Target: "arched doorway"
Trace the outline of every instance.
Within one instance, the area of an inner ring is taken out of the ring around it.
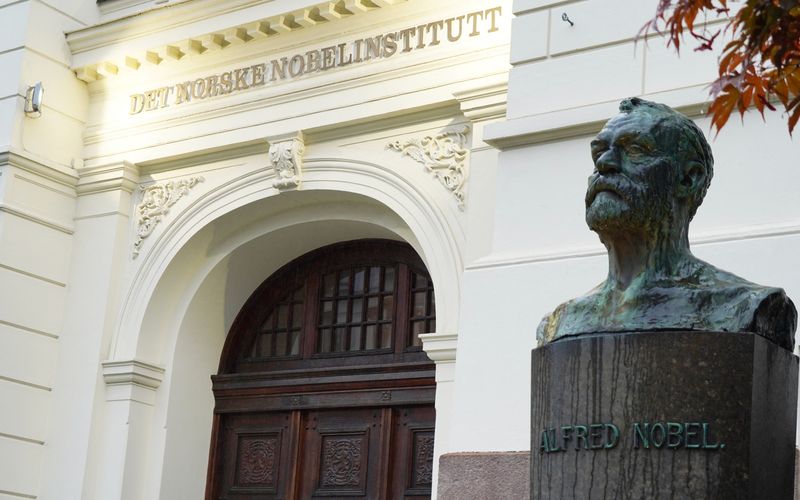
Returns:
[[[432,282],[419,256],[407,244],[386,240],[360,240],[328,246],[304,255],[277,271],[252,294],[234,321],[223,348],[218,375],[213,377],[215,408],[207,491],[207,499],[429,498],[432,480],[434,421],[434,365],[421,349],[418,334],[435,331],[435,309]]]

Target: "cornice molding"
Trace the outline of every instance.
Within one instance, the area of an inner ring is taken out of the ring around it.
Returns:
[[[159,366],[133,359],[125,361],[106,361],[102,363],[102,370],[104,381],[108,386],[121,385],[134,385],[153,390],[157,389],[163,379],[165,369]]]
[[[79,169],[80,176],[77,187],[77,194],[82,195],[117,190],[121,190],[131,193],[137,188],[139,180],[139,170],[136,165],[125,161],[117,163],[108,164],[91,167],[87,167]]]
[[[504,118],[506,113],[507,104],[508,84],[506,80],[496,84],[461,92],[455,93],[454,97],[458,100],[460,108],[465,117],[473,122]]]
[[[487,125],[484,132],[483,141],[500,150],[589,135],[598,133],[607,120],[618,113],[618,100],[533,115],[517,117]],[[698,117],[703,115],[710,101],[705,90],[706,86],[702,85],[653,94],[644,94],[642,98],[664,103],[690,117]]]
[[[12,205],[8,203],[0,203],[0,212],[8,213],[27,220],[60,232],[70,235],[74,234],[74,227],[65,225],[59,222],[49,218],[33,213],[26,209],[21,207]]]
[[[429,333],[418,335],[423,344],[423,349],[431,360],[437,363],[455,362],[456,358],[457,344],[458,334]]]
[[[167,5],[155,3],[160,1],[162,2],[171,0],[106,0],[102,2],[98,1],[98,7],[102,16],[106,18],[102,21],[109,21],[120,19],[128,16],[124,14],[113,17],[114,13],[134,8],[138,10],[137,15],[142,12],[166,7],[179,2],[192,1],[190,0],[172,0],[172,4]],[[151,4],[151,7],[141,8],[147,4]]]
[[[232,46],[245,44],[333,21],[406,1],[402,0],[337,0],[314,4],[282,12],[275,11],[288,2],[276,2],[276,6],[264,4],[263,0],[230,0],[225,2],[199,0],[165,6],[72,32],[67,35],[67,41],[76,63],[72,68],[80,80],[88,83],[104,78],[116,76],[122,72],[136,71],[143,66],[156,66],[175,63],[187,56],[196,57]],[[211,31],[199,31],[188,38],[170,40],[147,46],[146,37],[181,26],[194,24],[201,27],[213,27],[213,20],[238,11],[257,8],[260,13],[271,12],[267,17],[246,16],[247,22],[217,27]],[[103,55],[92,61],[88,55],[91,51],[118,45],[122,41],[131,41],[130,48],[122,52],[110,50],[97,51]],[[136,38],[142,38],[144,42],[135,43]]]
[[[256,97],[245,101],[229,103],[225,106],[215,106],[198,110],[194,108],[192,113],[187,114],[167,115],[161,120],[152,121],[132,127],[120,127],[114,123],[87,127],[84,137],[84,144],[92,145],[141,133],[148,133],[192,124],[203,121],[235,115],[241,115],[250,111],[267,109],[284,104],[301,103],[312,98],[334,95],[338,92],[358,86],[365,88],[402,78],[427,73],[433,69],[452,68],[454,72],[465,64],[493,60],[508,52],[507,46],[489,48],[481,51],[453,56],[449,56],[444,60],[438,58],[415,64],[411,67],[405,66],[372,73],[359,79],[355,83],[351,78],[321,85],[309,85],[304,88],[278,92],[267,97]],[[416,109],[407,109],[398,114],[416,113],[420,111],[433,116],[440,113],[450,113],[451,118],[459,112],[458,101],[453,99]],[[474,79],[478,81],[486,79],[495,80],[499,78],[507,79],[507,71],[503,71],[477,75]],[[373,130],[384,125],[376,123],[372,115],[365,126],[365,130]],[[328,131],[327,135],[334,137],[342,137],[342,133]],[[385,117],[400,121],[407,120],[406,118],[388,115]],[[335,105],[324,110],[330,112],[340,108]],[[316,129],[309,129],[307,134],[316,136]],[[443,110],[444,107],[455,108]]]
[[[74,190],[78,183],[78,175],[73,169],[39,157],[29,153],[11,149],[6,151],[0,152],[0,168],[6,165],[12,166],[36,175],[62,185]]]

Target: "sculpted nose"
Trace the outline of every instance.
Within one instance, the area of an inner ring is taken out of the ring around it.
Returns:
[[[608,149],[596,160],[595,165],[597,171],[604,175],[610,174],[618,172],[620,168],[617,156],[613,149]]]

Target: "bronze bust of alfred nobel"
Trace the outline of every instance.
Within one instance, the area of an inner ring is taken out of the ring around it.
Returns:
[[[757,285],[713,266],[695,257],[689,249],[688,225],[705,195],[713,174],[713,156],[704,135],[690,119],[666,106],[636,98],[621,101],[620,114],[609,120],[590,146],[595,168],[590,178],[586,196],[586,221],[608,250],[609,268],[607,279],[585,295],[562,304],[542,320],[537,333],[540,342],[550,342],[569,336],[611,332],[677,330],[748,332],[760,335],[789,350],[793,350],[798,311],[782,289]]]

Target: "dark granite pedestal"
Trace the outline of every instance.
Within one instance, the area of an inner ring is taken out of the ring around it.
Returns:
[[[750,334],[693,332],[636,332],[564,339],[532,350],[532,402],[531,499],[542,499],[791,499],[793,494],[797,397],[798,357],[761,337]]]

